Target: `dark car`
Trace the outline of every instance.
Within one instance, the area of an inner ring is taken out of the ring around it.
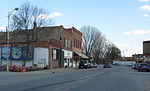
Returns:
[[[111,68],[111,63],[107,62],[103,64],[105,65],[102,67],[107,68]]]
[[[115,63],[112,65],[116,66],[120,66],[120,64],[119,63]]]
[[[90,64],[90,68],[97,68],[97,64],[95,62],[91,62]]]
[[[89,68],[90,65],[89,65],[88,61],[80,61],[79,64],[78,68],[81,69],[85,68],[85,69]]]
[[[97,65],[94,61],[93,64],[93,68],[97,68]]]
[[[138,69],[139,64],[137,63],[133,65],[132,68],[133,69]]]
[[[140,63],[137,70],[140,71],[150,71],[150,65],[147,63]]]
[[[92,61],[90,64],[89,62],[90,68],[93,68],[94,67]]]

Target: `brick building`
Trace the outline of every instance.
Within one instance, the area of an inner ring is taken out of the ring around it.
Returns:
[[[62,48],[63,46],[64,58],[64,67],[72,67],[73,63],[72,65],[73,61],[72,63],[73,59],[72,61],[73,54],[72,49],[73,39],[73,35],[72,31],[68,31],[67,29],[63,29],[62,32],[62,38],[63,44]]]
[[[27,31],[23,30],[16,30],[12,32],[10,32],[10,42],[11,46],[16,46],[25,45],[26,39],[26,35],[28,31],[29,35],[29,39],[33,41],[32,42],[30,46],[32,46],[36,48],[38,47],[43,48],[47,48],[49,52],[48,53],[48,62],[47,66],[49,67],[51,66],[55,68],[62,67],[76,67],[78,63],[81,59],[87,59],[88,57],[82,54],[81,46],[82,44],[82,33],[73,27],[68,29],[66,29],[62,26],[53,26],[51,27],[42,27],[38,29],[30,30]],[[1,38],[0,42],[1,46],[7,45],[6,44],[6,34],[7,33],[4,32],[0,33],[0,38]],[[38,60],[33,60],[36,61]]]
[[[143,41],[143,53],[144,61],[150,61],[150,41]]]

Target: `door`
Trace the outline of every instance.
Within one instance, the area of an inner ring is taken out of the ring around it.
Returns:
[[[62,51],[62,57],[61,55],[62,60],[61,63],[61,67],[64,67],[64,51]]]

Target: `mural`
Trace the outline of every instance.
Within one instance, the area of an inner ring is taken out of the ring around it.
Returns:
[[[1,55],[2,59],[7,59],[7,47],[2,47],[1,51]],[[10,48],[9,50],[9,54],[10,54]],[[10,57],[11,56],[9,56],[9,57]]]
[[[25,58],[26,54],[26,47],[24,46],[17,46],[13,47],[9,47],[9,59],[12,60],[25,60],[26,56]],[[29,47],[29,51],[27,56],[27,60],[33,60],[34,51],[34,47]],[[0,48],[2,49],[1,54],[2,59],[5,59],[6,61],[7,57],[7,47],[5,46]]]

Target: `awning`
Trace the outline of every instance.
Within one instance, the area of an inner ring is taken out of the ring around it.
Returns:
[[[81,53],[75,52],[73,52],[82,58],[88,59],[89,57]]]

